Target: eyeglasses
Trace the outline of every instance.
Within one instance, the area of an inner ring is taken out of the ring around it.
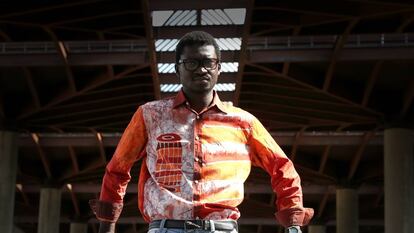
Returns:
[[[198,69],[201,66],[208,70],[212,70],[216,69],[219,62],[219,60],[218,59],[206,58],[201,60],[197,59],[185,59],[179,60],[178,64],[184,64],[185,69],[188,71],[194,71]]]

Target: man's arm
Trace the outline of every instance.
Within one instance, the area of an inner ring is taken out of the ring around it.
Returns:
[[[277,194],[277,199],[276,203],[277,209],[276,217],[279,223],[285,227],[294,226],[302,226],[307,224],[313,215],[313,209],[303,208],[302,190],[300,182],[300,178],[294,167],[292,162],[288,158],[273,138],[258,120],[254,119],[251,127],[250,144],[252,153],[251,157],[253,165],[263,168],[271,177],[271,183],[273,191]]]
[[[127,185],[131,178],[130,174],[130,170],[134,163],[144,155],[145,146],[147,142],[147,134],[144,121],[142,108],[140,106],[133,116],[129,124],[125,130],[119,142],[115,152],[110,162],[107,164],[105,173],[102,184],[100,196],[99,200],[91,200],[90,204],[93,211],[96,216],[101,223],[100,232],[114,232],[109,230],[114,227],[115,223],[119,217],[123,206],[123,199],[126,191]]]

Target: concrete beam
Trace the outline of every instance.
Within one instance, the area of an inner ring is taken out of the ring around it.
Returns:
[[[92,66],[99,65],[126,65],[149,64],[147,56],[147,52],[109,52],[107,53],[93,53],[75,54],[71,54],[67,58],[67,64],[72,66],[81,65],[88,65]],[[3,66],[11,67],[22,66],[28,67],[33,66],[62,66],[65,64],[60,58],[59,54],[0,54],[0,67]]]
[[[293,62],[320,62],[329,61],[332,53],[332,49],[278,49],[256,50],[251,50],[247,49],[247,58],[250,63],[270,63]],[[399,48],[363,48],[353,49],[349,48],[343,49],[337,60],[340,61],[365,61],[370,60],[375,61],[379,59],[382,60],[409,60],[414,59],[414,48],[406,47],[408,48],[401,47]]]

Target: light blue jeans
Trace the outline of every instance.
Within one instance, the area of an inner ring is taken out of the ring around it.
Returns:
[[[184,229],[166,228],[165,228],[163,223],[161,223],[160,228],[154,228],[149,230],[148,233],[238,233],[237,229],[234,229],[230,231],[220,231],[213,229],[208,230],[198,229],[187,229],[189,230]],[[210,225],[214,226],[214,224],[212,224]]]

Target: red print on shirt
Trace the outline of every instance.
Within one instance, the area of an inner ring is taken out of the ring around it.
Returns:
[[[165,188],[172,192],[180,192],[180,186],[182,175],[181,171],[182,159],[182,149],[181,138],[178,134],[172,133],[165,133],[167,134],[162,134],[157,137],[157,157],[156,166],[155,177],[160,186]]]

